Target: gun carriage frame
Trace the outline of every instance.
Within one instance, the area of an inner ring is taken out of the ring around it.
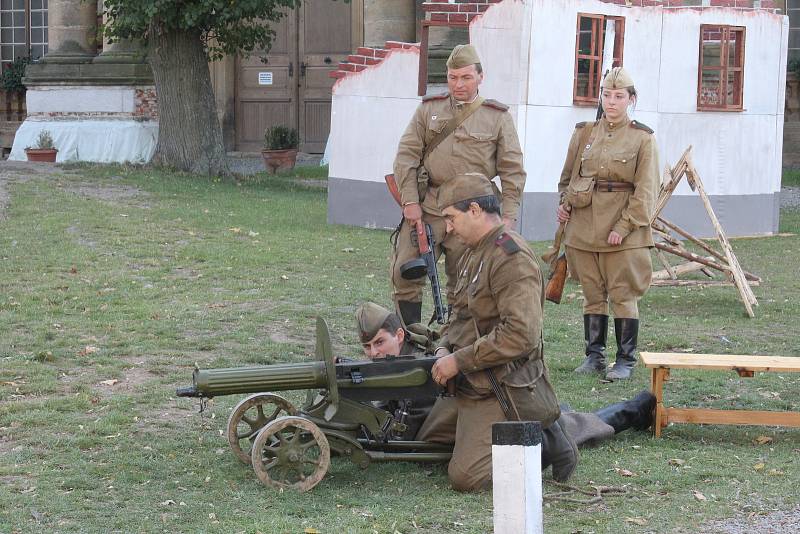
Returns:
[[[335,363],[328,327],[324,320],[318,316],[316,328],[316,361],[304,363],[208,370],[194,369],[193,386],[176,390],[177,396],[207,398],[222,395],[252,393],[233,408],[227,423],[227,439],[236,457],[243,463],[251,465],[261,482],[276,489],[310,490],[322,480],[330,467],[331,453],[348,458],[361,468],[367,468],[372,461],[447,461],[452,455],[452,445],[418,441],[405,441],[392,438],[406,430],[403,414],[395,414],[374,405],[371,401],[386,401],[400,399],[430,399],[441,392],[430,376],[435,357],[391,357],[384,360]],[[286,399],[272,391],[308,390],[306,404],[299,409]]]

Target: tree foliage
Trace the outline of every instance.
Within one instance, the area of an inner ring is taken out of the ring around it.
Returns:
[[[113,39],[134,38],[148,41],[153,32],[167,33],[200,31],[209,59],[221,59],[224,55],[251,52],[255,50],[269,50],[275,32],[269,26],[278,21],[292,9],[300,5],[301,0],[104,0],[105,12],[108,18],[105,33]]]

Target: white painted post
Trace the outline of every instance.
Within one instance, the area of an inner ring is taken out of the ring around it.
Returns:
[[[540,422],[501,422],[492,424],[493,509],[494,534],[542,534],[543,530],[541,457],[542,439],[542,430]]]

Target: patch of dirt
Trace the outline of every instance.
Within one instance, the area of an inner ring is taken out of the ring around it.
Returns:
[[[141,202],[131,202],[131,200],[141,199],[149,197],[149,193],[132,186],[122,185],[109,185],[95,184],[83,182],[84,183],[71,183],[62,185],[63,190],[83,197],[115,203],[122,203],[144,209],[149,209],[150,206]]]
[[[111,378],[104,379],[102,378],[92,385],[93,391],[101,397],[106,398],[116,394],[128,394],[133,392],[137,387],[158,378],[150,371],[142,367],[133,367],[124,370],[122,378],[118,382],[111,384],[108,383],[104,384],[103,381],[108,380],[116,380]]]

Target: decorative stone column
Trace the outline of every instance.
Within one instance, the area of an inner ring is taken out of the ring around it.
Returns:
[[[415,0],[364,0],[364,47],[382,47],[386,41],[412,42],[416,40]]]
[[[48,11],[49,51],[42,60],[46,62],[67,63],[82,63],[90,61],[96,54],[97,24],[97,7],[95,2],[76,0],[49,0]]]

